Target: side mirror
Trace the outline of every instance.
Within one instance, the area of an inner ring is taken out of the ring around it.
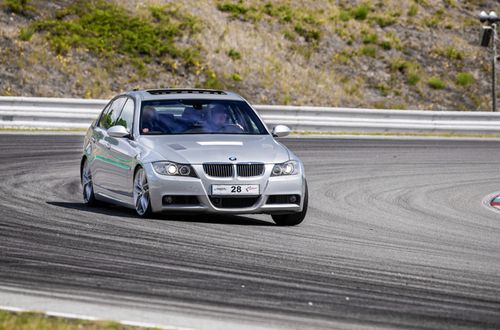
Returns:
[[[272,131],[272,135],[275,137],[284,137],[290,134],[290,128],[284,125],[278,125],[274,127]]]
[[[107,130],[108,135],[112,137],[119,138],[127,137],[131,134],[129,132],[124,126],[120,125],[116,125],[111,127]]]

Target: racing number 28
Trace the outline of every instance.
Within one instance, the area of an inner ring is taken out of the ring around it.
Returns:
[[[231,192],[234,193],[241,193],[241,186],[231,186]]]

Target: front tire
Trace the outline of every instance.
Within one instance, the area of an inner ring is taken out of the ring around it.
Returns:
[[[93,206],[97,205],[97,201],[94,194],[93,184],[91,171],[89,161],[85,158],[82,168],[81,177],[81,181],[83,192],[83,196],[84,204],[88,206]]]
[[[149,190],[149,187],[147,179],[146,174],[142,167],[136,171],[134,178],[134,183],[133,192],[135,209],[138,216],[145,218],[151,216],[152,212]]]
[[[305,183],[305,189],[303,207],[302,211],[300,212],[290,214],[278,215],[272,215],[272,218],[275,223],[279,226],[294,226],[300,224],[304,219],[306,215],[308,207],[308,191],[307,180]]]

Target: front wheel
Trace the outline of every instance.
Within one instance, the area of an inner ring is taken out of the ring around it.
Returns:
[[[294,213],[290,214],[278,215],[272,215],[272,218],[275,223],[280,226],[294,226],[300,224],[304,219],[306,215],[308,207],[308,191],[307,180],[305,183],[305,191],[304,195],[303,208],[301,212]]]
[[[148,181],[145,172],[143,168],[139,168],[136,173],[134,179],[134,187],[133,192],[134,198],[134,202],[136,213],[141,217],[149,217],[152,213],[150,198]]]
[[[81,177],[81,181],[83,192],[83,196],[84,204],[88,206],[95,206],[97,203],[94,193],[92,177],[89,161],[86,158],[82,167]]]

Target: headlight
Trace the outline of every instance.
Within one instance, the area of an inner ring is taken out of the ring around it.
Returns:
[[[161,175],[174,176],[178,176],[197,177],[195,172],[191,165],[185,164],[180,164],[172,162],[155,162],[152,164],[156,173]]]
[[[299,165],[297,161],[292,160],[287,162],[279,164],[275,164],[273,168],[271,176],[294,175],[299,173]]]

